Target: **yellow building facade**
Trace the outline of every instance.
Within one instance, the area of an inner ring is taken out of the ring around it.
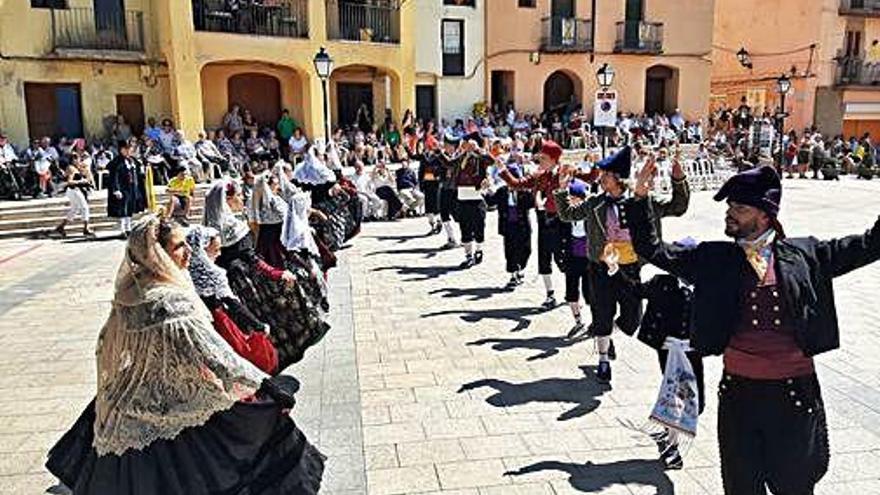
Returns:
[[[234,103],[250,110],[261,125],[273,126],[283,108],[287,108],[310,136],[323,135],[324,121],[322,84],[313,67],[313,57],[324,46],[335,62],[328,86],[329,114],[332,127],[352,124],[358,109],[364,104],[378,125],[387,111],[398,121],[404,110],[414,108],[415,56],[413,2],[330,0],[277,0],[230,13],[219,0],[127,0],[116,2],[101,0],[7,0],[0,5],[0,128],[17,143],[25,143],[29,137],[69,135],[106,136],[110,118],[122,113],[137,131],[148,117],[171,119],[191,137],[201,130],[220,127],[223,116]]]

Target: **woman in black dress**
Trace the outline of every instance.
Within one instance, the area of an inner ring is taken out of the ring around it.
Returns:
[[[47,468],[77,495],[155,495],[178,494],[196,495],[223,494],[254,495],[317,494],[323,471],[324,457],[310,444],[287,413],[294,403],[295,379],[271,379],[239,355],[213,330],[209,313],[183,271],[191,254],[182,230],[151,215],[134,224],[116,282],[112,310],[97,342],[98,386],[96,397],[72,428],[49,453]]]

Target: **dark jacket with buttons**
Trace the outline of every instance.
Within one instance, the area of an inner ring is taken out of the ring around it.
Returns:
[[[605,193],[591,196],[577,205],[571,205],[567,189],[557,189],[554,193],[557,212],[560,219],[566,222],[585,220],[587,233],[590,240],[590,249],[587,256],[594,262],[600,262],[603,254],[603,250],[607,241],[606,224],[608,205]],[[686,179],[672,180],[672,197],[668,199],[651,197],[654,224],[659,236],[661,231],[660,219],[664,217],[681,216],[687,211],[690,197],[689,186]],[[620,208],[620,225],[625,228],[626,220],[626,212],[624,208]]]
[[[633,237],[634,247],[639,256],[662,269],[695,285],[691,346],[705,355],[722,354],[742,319],[743,306],[741,285],[749,268],[744,250],[732,242],[703,242],[693,249],[664,243],[658,238],[652,221],[651,202],[643,200],[632,200],[625,206],[628,211],[628,226]],[[783,300],[784,318],[793,325],[797,344],[807,356],[813,356],[839,347],[839,330],[832,283],[833,279],[880,259],[880,217],[873,227],[864,234],[823,241],[812,237],[785,239],[775,242],[773,248],[778,289]]]
[[[651,280],[634,286],[633,290],[642,298],[647,300],[646,306],[637,337],[642,342],[655,349],[660,350],[668,337],[685,340],[690,338],[690,330],[693,294],[689,288],[681,285],[676,277],[667,274],[655,275]]]

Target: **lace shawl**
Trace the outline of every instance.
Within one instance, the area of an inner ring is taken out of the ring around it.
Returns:
[[[202,297],[234,298],[233,292],[228,282],[226,271],[211,260],[206,252],[206,248],[212,238],[220,235],[214,228],[196,225],[191,227],[187,235],[187,241],[192,249],[192,254],[189,266],[189,273],[198,295]]]
[[[156,241],[159,220],[150,214],[135,225],[130,238],[126,256],[116,280],[116,291],[110,315],[101,331],[97,348],[98,380],[94,445],[98,455],[122,455],[131,449],[142,450],[158,439],[173,439],[185,428],[202,425],[215,413],[229,409],[235,402],[252,395],[266,376],[249,362],[238,356],[213,328],[210,314],[195,292],[185,273],[179,270]]]
[[[304,192],[300,192],[292,196],[288,203],[288,208],[284,220],[281,237],[281,242],[288,250],[293,251],[305,249],[316,256],[320,256],[317,245],[314,239],[308,219],[311,208],[311,194]]]
[[[302,163],[294,170],[294,180],[302,184],[317,185],[336,181],[336,177],[333,171],[329,169],[317,155],[316,148],[312,147]]]
[[[226,191],[228,186],[239,187],[233,182],[228,182],[222,178],[214,183],[206,196],[203,225],[219,230],[221,237],[221,245],[225,248],[236,243],[251,232],[247,223],[237,218],[230,209],[226,201]]]

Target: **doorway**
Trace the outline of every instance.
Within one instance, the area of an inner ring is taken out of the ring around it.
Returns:
[[[429,121],[436,120],[436,87],[433,85],[416,85],[416,117],[426,123]]]
[[[276,77],[258,73],[242,73],[230,77],[227,84],[228,92],[228,107],[236,104],[240,105],[243,114],[247,109],[261,127],[266,126],[273,128],[280,117],[281,107],[281,99],[280,82]]]
[[[494,70],[491,73],[491,106],[498,111],[505,111],[508,104],[514,104],[514,71]]]
[[[347,83],[339,82],[336,86],[336,94],[338,127],[358,126],[363,132],[369,132],[368,127],[372,127],[376,123],[381,122],[381,117],[377,120],[374,110],[373,103],[373,88],[372,84],[366,83]],[[368,115],[358,115],[358,109],[365,105]]]
[[[570,104],[575,100],[577,95],[574,82],[571,77],[561,71],[556,71],[549,76],[544,84],[544,110],[556,113],[563,116]]]
[[[669,115],[674,112],[678,105],[678,96],[677,92],[678,78],[678,71],[672,68],[661,65],[651,66],[646,72],[645,101],[644,112],[651,115],[658,113]]]
[[[79,84],[24,83],[25,99],[29,136],[33,139],[46,136],[56,138],[63,136],[74,138],[83,137],[83,132],[80,88]]]
[[[116,113],[122,116],[131,128],[134,135],[139,136],[143,133],[145,121],[144,110],[143,96],[139,94],[116,94]]]
[[[113,46],[124,46],[127,39],[125,15],[124,0],[93,0],[95,28],[98,41]]]

